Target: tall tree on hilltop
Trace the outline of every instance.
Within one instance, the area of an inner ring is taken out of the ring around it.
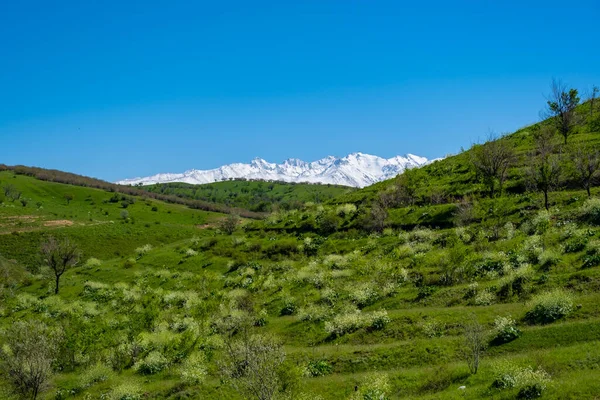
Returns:
[[[551,86],[551,92],[547,101],[547,107],[545,116],[552,119],[555,126],[559,133],[564,139],[565,146],[568,141],[568,137],[573,134],[573,129],[577,122],[575,110],[580,101],[577,89],[572,88],[568,89],[561,81],[553,80]]]

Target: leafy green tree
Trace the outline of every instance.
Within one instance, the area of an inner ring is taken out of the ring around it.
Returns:
[[[81,254],[77,246],[66,238],[59,240],[51,236],[47,240],[42,243],[40,250],[43,262],[47,266],[48,266],[55,276],[55,294],[59,294],[59,282],[62,275],[69,269],[75,266],[80,261]]]
[[[553,122],[560,135],[563,136],[565,145],[567,144],[568,138],[573,133],[573,129],[577,122],[575,110],[580,101],[577,90],[572,88],[568,89],[561,81],[553,80],[551,87],[551,92],[547,104],[546,116],[553,119]]]
[[[74,199],[74,195],[70,193],[68,193],[64,195],[65,200],[67,201],[67,205],[69,205],[72,200]]]
[[[15,392],[25,399],[37,399],[39,393],[45,389],[53,372],[52,365],[56,357],[59,339],[58,332],[50,328],[41,322],[35,321],[19,321],[12,324],[6,331],[4,338],[5,343],[0,350],[0,364]]]
[[[271,338],[260,335],[251,335],[245,330],[238,339],[230,339],[225,342],[225,357],[220,365],[221,371],[232,387],[247,399],[268,400],[274,399],[285,387],[288,380],[285,365],[286,354],[282,346]]]
[[[230,214],[219,222],[219,226],[221,230],[230,235],[234,233],[239,223],[240,219],[238,215],[234,213]]]

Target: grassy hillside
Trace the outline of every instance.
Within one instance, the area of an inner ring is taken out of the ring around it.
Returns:
[[[301,208],[305,202],[321,203],[343,194],[354,192],[354,188],[342,186],[299,183],[269,182],[240,180],[233,180],[208,184],[196,185],[181,183],[172,183],[152,185],[141,187],[149,192],[173,195],[184,198],[222,204],[232,207],[236,207],[258,212],[269,212],[281,209],[285,210]]]
[[[550,193],[551,207],[546,211],[539,193],[529,190],[525,177],[535,126],[506,137],[520,157],[508,172],[504,193],[491,198],[470,165],[472,150],[436,163],[396,179],[342,195],[325,204],[305,203],[301,208],[275,212],[263,220],[246,220],[230,234],[218,227],[223,216],[137,197],[129,200],[111,192],[42,181],[8,172],[0,173],[1,186],[12,185],[28,200],[26,206],[5,197],[0,205],[0,272],[7,279],[0,285],[0,321],[3,359],[14,360],[15,336],[41,338],[36,348],[53,345],[60,351],[43,353],[52,361],[50,379],[38,399],[205,399],[281,398],[302,399],[509,399],[520,398],[573,399],[594,398],[600,391],[600,211],[599,186],[593,186],[591,199],[566,172],[561,186]],[[53,276],[39,263],[39,243],[49,235],[67,236],[84,252],[80,263],[61,277],[61,291],[55,296]],[[600,136],[592,121],[583,119],[571,141],[596,145]],[[11,398],[8,369],[4,363],[0,397]],[[468,366],[474,355],[481,357],[477,372]],[[41,325],[19,325],[23,321],[35,321]]]

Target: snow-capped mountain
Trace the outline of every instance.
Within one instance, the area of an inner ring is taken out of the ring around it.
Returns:
[[[180,182],[195,184],[203,184],[238,178],[292,182],[304,182],[334,184],[357,187],[364,187],[379,181],[391,178],[408,168],[416,167],[429,163],[426,158],[410,154],[387,159],[359,152],[340,158],[331,156],[312,162],[306,162],[299,159],[291,158],[280,164],[270,163],[257,157],[249,164],[235,163],[209,170],[190,170],[183,173],[165,173],[143,178],[126,179],[116,183],[126,185],[147,185],[159,183]]]

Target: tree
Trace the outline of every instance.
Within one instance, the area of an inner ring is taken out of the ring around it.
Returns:
[[[15,186],[11,184],[7,184],[3,186],[3,191],[6,198],[7,198],[13,202],[20,199],[21,197],[21,192],[17,190]]]
[[[567,144],[568,138],[573,132],[573,127],[577,124],[575,109],[580,100],[577,89],[568,89],[561,81],[553,80],[551,87],[551,92],[547,101],[547,107],[546,116],[553,119],[554,124],[559,133],[563,136],[565,145]]]
[[[69,269],[75,266],[80,261],[81,254],[76,245],[71,242],[66,238],[59,240],[51,236],[47,240],[42,243],[40,251],[44,264],[50,268],[54,274],[55,278],[55,294],[59,294],[59,282],[62,275]]]
[[[225,218],[220,221],[219,224],[220,229],[230,235],[235,231],[238,225],[240,219],[238,215],[234,213],[230,214]]]
[[[7,330],[4,338],[5,344],[0,350],[0,362],[5,373],[14,390],[23,398],[36,399],[38,395],[46,386],[52,374],[52,365],[56,357],[59,337],[57,332],[51,329],[41,322],[33,321],[18,321],[10,326]]]
[[[260,335],[250,335],[248,330],[243,330],[239,339],[228,339],[225,343],[225,357],[220,366],[221,371],[236,391],[240,392],[245,398],[252,398],[260,400],[272,400],[283,387],[284,381],[284,364],[286,355],[281,345],[271,338]]]
[[[586,191],[589,197],[591,197],[591,187],[595,180],[598,176],[600,171],[600,149],[596,146],[594,146],[581,144],[572,148],[569,155],[571,160],[575,177]]]
[[[495,196],[497,183],[500,194],[501,193],[508,169],[514,164],[516,157],[513,147],[504,139],[495,137],[492,133],[485,144],[477,145],[471,150],[471,162],[475,169],[477,174],[482,180],[487,187],[490,199]]]
[[[593,117],[594,105],[596,97],[600,89],[596,86],[593,86],[590,92],[590,119],[594,118]]]
[[[549,205],[548,195],[551,190],[558,186],[562,173],[561,157],[560,154],[554,154],[556,147],[552,142],[552,132],[547,129],[542,129],[535,137],[535,146],[533,151],[529,156],[529,165],[527,169],[528,183],[530,187],[543,193],[544,197],[544,206],[548,211]]]
[[[67,201],[67,205],[69,205],[72,200],[74,199],[74,195],[70,193],[68,193],[64,195],[65,200]]]
[[[486,341],[487,335],[483,326],[477,321],[475,317],[472,317],[472,319],[464,325],[464,332],[463,355],[472,374],[476,374],[478,370],[480,362],[486,347]]]

